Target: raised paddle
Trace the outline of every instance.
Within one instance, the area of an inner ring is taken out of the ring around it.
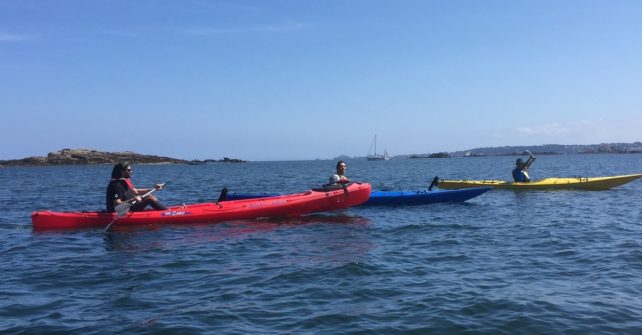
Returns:
[[[134,204],[138,203],[137,202],[136,197],[132,199],[128,200],[117,205],[114,209],[117,215],[116,216],[109,224],[105,229],[106,232],[114,222],[118,219],[126,215]],[[147,192],[141,196],[141,199],[146,197],[158,189],[155,186],[154,188]],[[161,189],[167,182],[160,184]]]
[[[525,150],[529,155],[529,157],[526,162],[525,165],[526,169],[528,169],[533,162],[534,162],[536,158],[529,150]]]
[[[435,176],[430,184],[428,188],[428,191],[432,191],[432,189],[434,186],[438,186],[439,182],[439,180],[438,176]]]
[[[228,190],[225,186],[221,191],[221,192],[218,199],[215,204],[218,206],[221,201],[225,201],[227,200],[227,196]]]

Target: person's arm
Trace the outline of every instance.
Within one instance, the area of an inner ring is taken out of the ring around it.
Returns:
[[[529,157],[525,163],[525,170],[529,168],[531,164],[535,161],[536,158],[530,151],[526,150],[526,151],[529,155]]]
[[[348,176],[342,175],[340,176],[340,180],[336,183],[341,184],[345,184],[350,183],[350,180],[346,177]]]
[[[142,202],[142,197],[139,195],[135,196],[137,197],[127,200],[123,201],[119,198],[114,199],[113,203],[114,207],[114,209],[117,205],[128,202],[134,202],[134,201],[138,202]]]
[[[119,183],[116,187],[115,185],[114,195],[118,195],[113,200],[113,204],[114,208],[118,205],[126,202],[130,202],[134,201],[141,202],[142,198],[138,195],[135,197],[131,199],[125,200],[120,200],[125,198],[125,190]]]
[[[152,189],[153,188],[144,189],[140,189],[134,188],[134,190],[135,194],[140,195],[142,195],[151,191]],[[155,189],[158,190],[162,190],[163,186],[163,184],[156,184]]]

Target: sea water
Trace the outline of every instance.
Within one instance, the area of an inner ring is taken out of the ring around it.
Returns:
[[[361,207],[285,220],[266,219],[234,221],[215,224],[155,225],[126,228],[41,232],[31,231],[30,212],[37,210],[101,210],[104,206],[104,194],[112,166],[0,168],[0,322],[0,333],[129,334],[177,333],[184,334],[418,334],[431,333],[516,334],[587,333],[642,334],[642,180],[606,191],[492,191],[463,203],[446,203],[407,207]],[[157,196],[167,205],[216,200],[223,186],[234,192],[300,192],[324,183],[334,170],[335,160],[193,165],[134,165],[133,182],[140,187],[149,187],[158,182],[169,182]],[[347,174],[352,180],[370,182],[378,190],[425,189],[435,175],[447,179],[510,179],[515,157],[420,159],[380,161],[348,160]],[[540,156],[530,169],[531,178],[608,176],[642,172],[642,154]]]

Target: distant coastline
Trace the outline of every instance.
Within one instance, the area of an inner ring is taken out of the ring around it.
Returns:
[[[12,160],[0,160],[0,167],[21,166],[51,166],[74,165],[89,165],[114,164],[123,161],[129,161],[135,164],[202,164],[218,162],[229,163],[242,163],[247,161],[236,159],[226,158],[219,160],[208,159],[204,160],[194,160],[190,161],[168,157],[152,155],[145,155],[129,151],[121,152],[106,152],[88,149],[64,149],[55,152],[51,152],[46,156],[35,156]]]
[[[392,159],[421,159],[438,158],[461,157],[511,156],[526,155],[527,150],[531,152],[535,155],[554,155],[577,154],[602,154],[606,153],[617,154],[629,154],[642,153],[642,142],[634,142],[632,143],[606,143],[587,145],[565,145],[553,144],[526,146],[483,147],[473,149],[450,152],[424,153],[417,153],[393,156]],[[365,159],[365,157],[350,157],[342,155],[334,158],[334,160],[351,158],[354,159]]]
[[[605,143],[589,145],[566,145],[552,144],[529,146],[515,146],[493,147],[486,147],[453,152],[449,154],[454,157],[487,156],[500,156],[523,155],[527,150],[531,152],[535,155],[553,155],[576,154],[602,154],[606,153],[621,154],[642,153],[642,142],[634,142],[632,143]]]
[[[246,160],[225,157],[219,160],[211,159],[197,160],[185,160],[162,156],[140,154],[131,151],[119,152],[106,152],[88,149],[63,149],[58,151],[49,153],[45,156],[35,156],[11,160],[0,160],[0,167],[25,166],[46,166],[114,164],[123,161],[129,161],[135,164],[178,164],[201,165],[215,163],[246,163]],[[517,146],[485,147],[452,152],[420,153],[393,156],[392,159],[425,159],[459,157],[513,156],[525,155],[527,150],[536,155],[592,154],[602,154],[606,153],[617,154],[631,154],[642,153],[642,142],[634,142],[632,143],[605,143],[589,145],[566,145],[552,144],[528,146]],[[365,157],[353,157],[343,155],[333,158],[333,160],[358,159],[365,159]]]

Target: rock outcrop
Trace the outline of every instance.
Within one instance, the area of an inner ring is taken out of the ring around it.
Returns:
[[[202,165],[212,163],[246,163],[247,161],[239,159],[236,159],[225,157],[224,158],[220,160],[208,159],[202,160],[198,160],[196,159],[188,162],[188,164],[193,165]]]
[[[135,164],[160,164],[164,163],[177,164],[187,163],[189,161],[161,156],[139,154],[130,151],[120,152],[104,152],[87,149],[63,149],[59,151],[49,153],[46,157],[40,156],[29,157],[22,159],[0,161],[0,166],[38,166],[61,165],[75,165],[114,164],[123,161],[129,161]]]

